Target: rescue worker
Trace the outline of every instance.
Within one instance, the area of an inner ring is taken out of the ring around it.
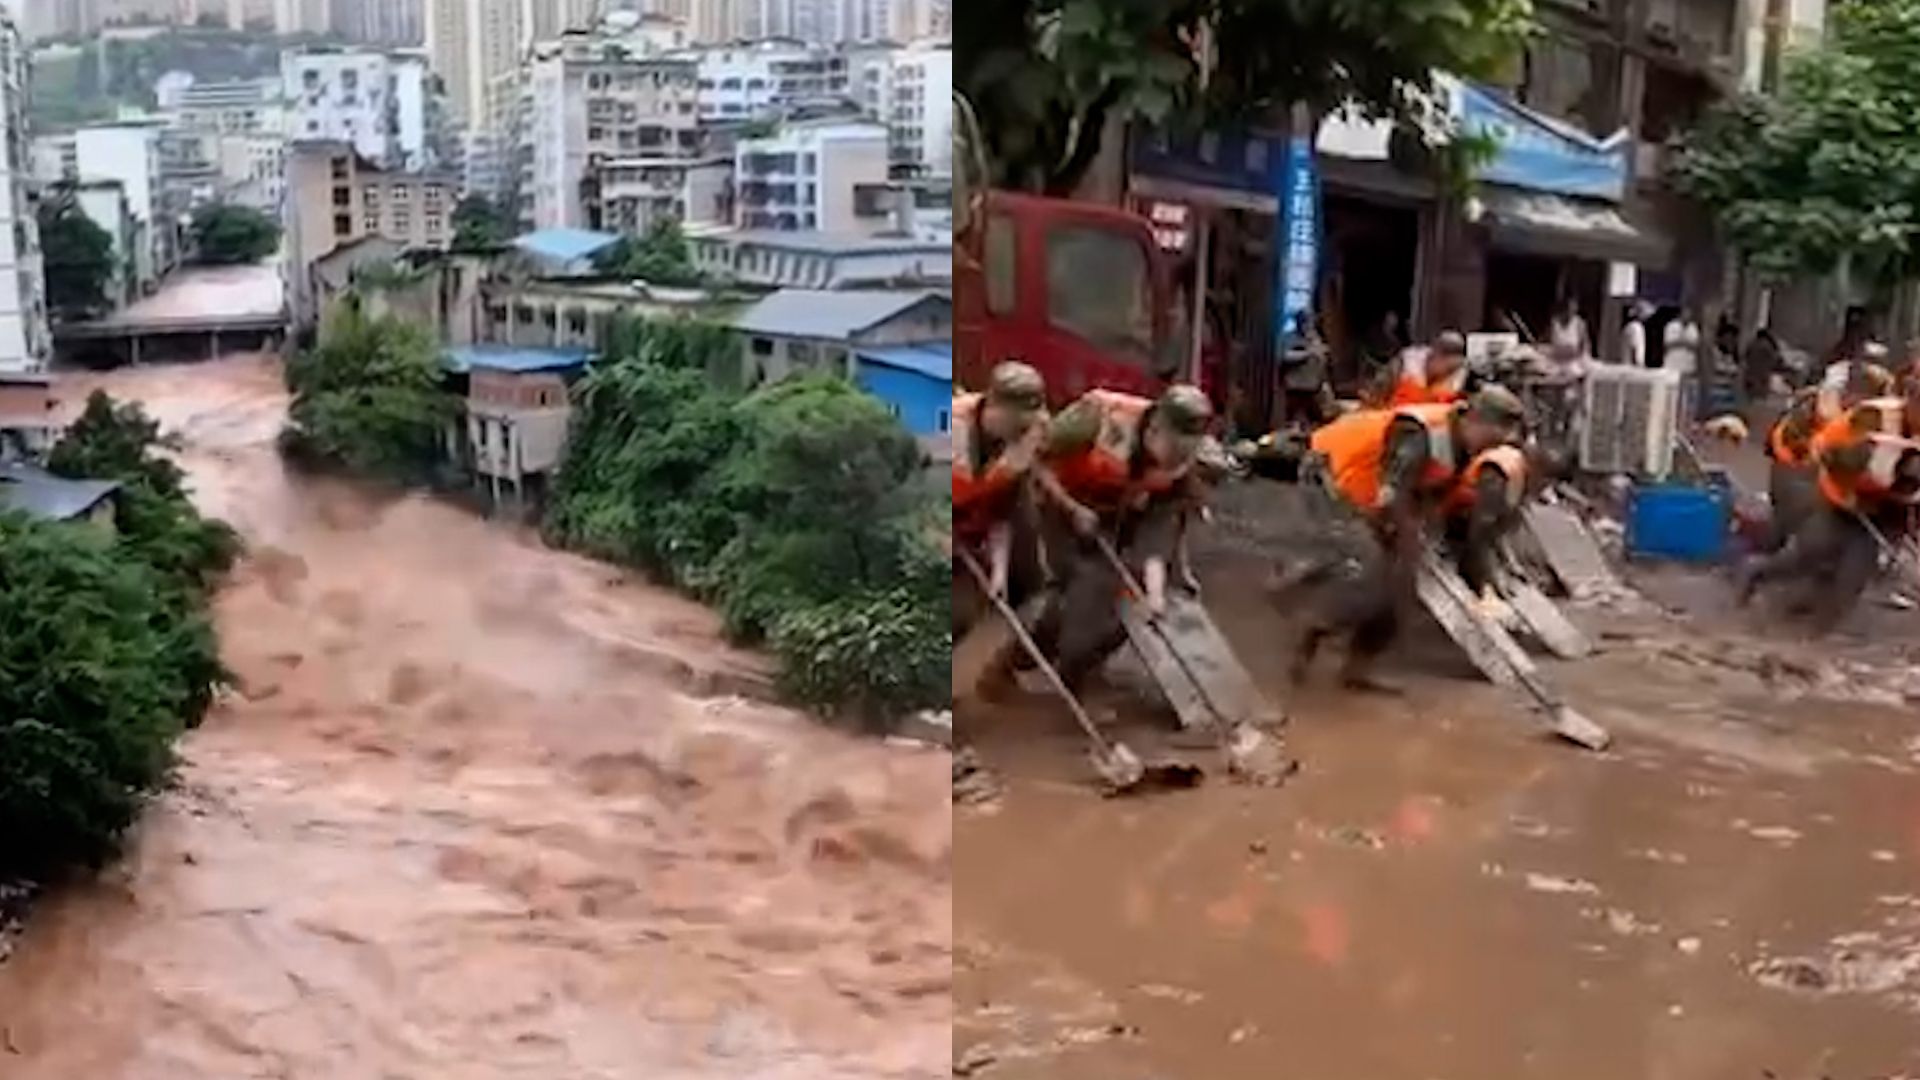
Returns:
[[[1895,379],[1884,363],[1887,353],[1886,346],[1869,342],[1864,348],[1862,358],[1838,361],[1826,367],[1818,387],[1815,416],[1821,425],[1830,422],[1859,401],[1894,393]]]
[[[1391,406],[1431,404],[1449,404],[1463,400],[1468,373],[1466,340],[1457,330],[1447,330],[1440,333],[1429,346],[1412,348],[1403,351],[1389,402]]]
[[[1421,554],[1426,520],[1455,489],[1462,470],[1482,453],[1516,438],[1524,411],[1519,399],[1503,388],[1489,386],[1468,403],[1417,405],[1352,413],[1317,430],[1312,437],[1306,496],[1326,525],[1321,539],[1326,549],[1279,583],[1282,594],[1299,584],[1313,587],[1291,669],[1296,682],[1304,681],[1321,645],[1330,635],[1345,634],[1350,640],[1341,683],[1352,689],[1391,693],[1397,691],[1373,678],[1372,665],[1397,636],[1400,605],[1410,593]]]
[[[957,394],[952,403],[952,525],[954,542],[987,569],[991,591],[1016,605],[1039,586],[1038,537],[1030,522],[1021,522],[1031,504],[1026,497],[1029,478],[1046,433],[1045,384],[1040,372],[1025,363],[1010,360],[994,367],[985,392]],[[955,559],[954,631],[957,638],[978,618],[985,606],[969,573]],[[1016,533],[1024,540],[1016,561]]]
[[[1816,429],[1818,389],[1809,387],[1796,392],[1781,415],[1768,430],[1766,449],[1769,460],[1769,498],[1772,509],[1772,521],[1765,546],[1767,553],[1778,552],[1818,504],[1815,469],[1812,461],[1810,445]]]
[[[1214,412],[1205,394],[1191,385],[1173,385],[1156,400],[1108,390],[1091,390],[1051,420],[1037,480],[1052,511],[1047,550],[1062,589],[1033,635],[1044,651],[1056,658],[1060,674],[1070,687],[1076,687],[1126,639],[1113,602],[1120,588],[1116,572],[1093,540],[1105,535],[1144,587],[1147,610],[1156,617],[1165,612],[1167,584],[1183,517],[1198,510],[1205,493],[1195,467]]]
[[[1808,591],[1799,605],[1813,611],[1816,634],[1832,631],[1849,611],[1877,570],[1882,538],[1904,535],[1914,503],[1920,500],[1920,444],[1910,438],[1909,418],[1920,418],[1920,410],[1902,399],[1879,399],[1862,403],[1822,428],[1809,443],[1818,496],[1815,508],[1805,516],[1785,548],[1743,569],[1738,600],[1747,604],[1761,585],[1781,580],[1802,579]]]
[[[1527,452],[1515,442],[1503,442],[1478,452],[1462,471],[1443,505],[1443,535],[1448,549],[1473,595],[1490,603],[1505,536],[1519,523],[1535,470],[1530,469]]]

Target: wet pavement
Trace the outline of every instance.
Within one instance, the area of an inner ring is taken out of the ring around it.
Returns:
[[[1108,801],[1091,794],[1070,720],[1039,696],[990,711],[962,710],[956,722],[1005,785],[998,798],[956,809],[955,1072],[994,1080],[1307,1077],[1433,1080],[1452,1078],[1855,1080],[1920,1074],[1920,728],[1909,649],[1850,638],[1814,647],[1788,638],[1769,612],[1733,612],[1720,583],[1693,573],[1654,572],[1641,582],[1655,602],[1645,612],[1585,611],[1578,618],[1606,644],[1599,658],[1550,670],[1574,704],[1615,731],[1614,749],[1598,755],[1546,738],[1502,693],[1476,680],[1433,626],[1413,631],[1389,673],[1411,691],[1407,700],[1353,698],[1321,685],[1292,696],[1280,682],[1286,623],[1254,587],[1264,568],[1242,552],[1215,550],[1202,560],[1211,607],[1257,677],[1288,704],[1302,773],[1277,792],[1236,787],[1217,777],[1198,790]],[[1128,690],[1124,672],[1094,698],[1135,748],[1209,761],[1205,751],[1170,748],[1165,717]],[[1870,613],[1870,630],[1919,637],[1910,616]]]
[[[696,1077],[897,1078],[945,1075],[949,1054],[951,813],[944,753],[854,739],[765,703],[766,665],[721,643],[712,614],[608,567],[541,548],[535,539],[422,497],[379,497],[335,483],[291,480],[271,445],[286,405],[275,365],[235,357],[215,364],[114,373],[103,380],[181,431],[197,500],[241,529],[251,553],[218,599],[217,618],[239,688],[182,744],[178,784],[151,807],[124,860],[93,881],[43,897],[0,975],[0,1076],[10,1080],[341,1080],[683,1080]]]

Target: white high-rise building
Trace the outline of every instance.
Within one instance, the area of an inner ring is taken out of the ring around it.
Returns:
[[[427,0],[425,36],[432,69],[445,83],[449,115],[458,123],[471,126],[485,121],[489,88],[495,79],[518,68],[529,38],[525,25],[526,7],[521,0]]]
[[[530,156],[531,217],[534,228],[581,227],[589,224],[589,209],[598,202],[599,165],[615,159],[677,160],[694,158],[702,148],[697,109],[696,65],[691,59],[641,55],[620,40],[587,33],[567,33],[557,42],[535,45],[529,63],[527,90],[530,105],[525,122],[525,137]]]
[[[878,124],[834,119],[789,123],[771,137],[740,140],[735,150],[736,224],[743,229],[853,233],[862,227],[855,200],[857,188],[884,186],[888,180],[888,128]]]
[[[884,95],[884,119],[890,131],[890,161],[896,173],[911,176],[952,175],[953,106],[952,101],[952,46],[943,43],[914,46],[891,53]]]
[[[282,94],[290,114],[289,135],[295,141],[329,140],[350,143],[361,156],[384,167],[417,170],[431,166],[427,131],[429,78],[425,56],[413,53],[391,53],[353,49],[290,51],[282,55]]]
[[[6,153],[0,155],[0,237],[0,374],[44,371],[51,349],[46,313],[43,270],[36,217],[27,193],[28,178],[22,170],[30,157],[26,122],[28,53],[13,20],[0,15],[0,140],[4,140]]]
[[[848,96],[851,92],[848,57],[829,48],[786,41],[764,41],[720,47],[710,47],[697,51],[700,117],[707,122],[740,121],[774,115],[784,108],[802,103],[827,101]]]

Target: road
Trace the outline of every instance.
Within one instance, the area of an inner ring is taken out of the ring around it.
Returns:
[[[287,403],[273,362],[236,356],[213,364],[112,373],[103,382],[180,431],[196,500],[240,528],[251,552],[216,602],[225,655],[241,685],[182,745],[178,784],[151,807],[122,864],[44,899],[0,977],[0,1075],[10,1080],[341,1080],[687,1080],[721,1075],[782,1080],[945,1076],[950,1052],[950,812],[943,755],[843,736],[756,698],[767,683],[763,661],[725,646],[709,612],[611,568],[544,549],[533,538],[422,497],[373,496],[342,484],[299,482],[283,474],[272,444]]]
[[[1816,647],[1791,639],[1770,611],[1732,612],[1724,583],[1690,574],[1651,573],[1641,581],[1659,610],[1582,613],[1606,653],[1554,673],[1578,707],[1615,729],[1617,747],[1598,755],[1543,738],[1497,691],[1475,680],[1433,627],[1414,634],[1389,673],[1409,686],[1408,700],[1357,699],[1320,685],[1294,696],[1280,683],[1285,622],[1254,587],[1265,567],[1243,551],[1216,548],[1202,559],[1211,607],[1257,675],[1288,703],[1302,774],[1280,791],[1255,791],[1214,780],[1197,790],[1110,801],[1090,795],[1071,722],[1038,695],[956,718],[1005,783],[1002,796],[956,812],[956,1058],[961,1074],[993,1080],[1264,1080],[1275,1075],[1380,1080],[1720,1080],[1858,1080],[1920,1074],[1920,731],[1913,702],[1915,616],[1870,615],[1880,643],[1847,640]],[[1165,748],[1166,721],[1119,679],[1094,697],[1143,754]]]

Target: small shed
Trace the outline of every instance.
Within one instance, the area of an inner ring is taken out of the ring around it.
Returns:
[[[115,481],[77,480],[60,477],[34,466],[18,462],[0,465],[0,511],[18,511],[40,520],[56,522],[83,522],[110,531],[114,528],[114,505],[111,497],[121,486]]]
[[[591,353],[581,348],[546,348],[502,345],[467,345],[446,349],[442,363],[457,384],[464,379],[465,421],[448,434],[448,453],[487,483],[496,506],[505,492],[523,508],[544,491],[546,480],[563,456],[570,412],[569,387],[584,372]]]
[[[855,380],[865,390],[884,402],[916,438],[948,434],[951,424],[953,353],[950,340],[857,349],[854,354],[856,365]]]
[[[857,373],[852,353],[859,348],[951,341],[954,309],[950,298],[928,291],[782,289],[761,299],[737,317],[732,326],[742,339],[742,374],[745,387],[814,372],[826,372],[854,379]]]
[[[593,264],[593,257],[621,240],[618,234],[570,228],[546,228],[524,234],[510,241],[519,261],[532,276],[546,278],[564,278],[593,276],[598,272]]]

